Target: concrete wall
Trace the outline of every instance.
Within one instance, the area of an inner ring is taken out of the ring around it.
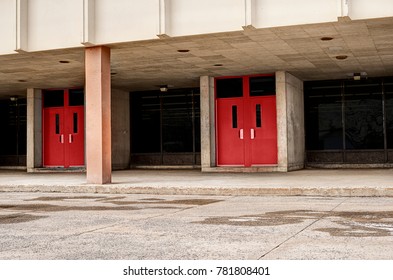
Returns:
[[[305,156],[304,104],[303,89],[303,82],[289,73],[282,71],[276,72],[277,123],[278,143],[278,166],[280,171],[287,171],[300,169],[304,168]]]
[[[27,154],[26,158],[27,162],[27,172],[33,172],[36,167],[42,167],[42,91],[37,89],[27,89]]]
[[[215,121],[214,88],[214,78],[206,76],[202,76],[200,79],[200,111],[201,133],[201,165],[202,171],[206,171],[215,166],[216,164],[215,153],[216,155],[215,128]]]
[[[256,0],[254,6],[253,25],[258,28],[293,25],[308,23],[331,22],[336,21],[338,16],[338,1],[314,0],[313,1],[307,0],[298,0],[294,1],[280,0]]]
[[[245,12],[244,1],[232,0],[217,0],[213,1],[209,0],[167,0],[166,3],[168,17],[167,28],[167,34],[171,36],[175,36],[192,35],[204,33],[210,33],[228,31],[241,30],[242,26],[245,25]]]
[[[95,0],[95,42],[93,43],[99,44],[153,39],[158,39],[157,34],[159,34],[158,26],[159,4],[159,0],[149,0],[137,1],[133,0],[129,1],[119,0]]]
[[[16,6],[13,0],[2,0],[0,3],[0,39],[1,37],[0,46],[0,54],[4,54],[13,53],[16,47]]]
[[[72,0],[62,1],[56,0],[52,1],[46,0],[29,0],[27,8],[27,40],[28,44],[27,47],[29,51],[34,51],[50,49],[68,48],[69,47],[81,46],[81,42],[83,33],[83,0]]]
[[[353,0],[349,2],[349,17],[354,20],[359,19],[375,18],[386,17],[391,17],[393,14],[393,1],[389,0],[372,0],[374,1],[366,0]]]
[[[0,0],[0,55],[13,53],[17,51],[35,51],[79,47],[88,45],[158,39],[158,35],[181,36],[242,30],[243,26],[253,26],[258,28],[337,21],[338,17],[348,16],[354,19],[361,19],[393,16],[393,0],[313,0],[214,0],[147,0],[141,1],[115,0]]]
[[[111,120],[112,124],[112,167],[114,170],[119,169],[125,169],[129,168],[130,162],[130,110],[129,93],[127,92],[115,89],[112,89],[111,96],[112,116]]]

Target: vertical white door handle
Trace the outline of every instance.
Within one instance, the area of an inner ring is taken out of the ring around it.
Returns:
[[[63,145],[64,141],[64,136],[62,133],[60,136],[60,141]]]
[[[72,134],[69,134],[69,143],[72,143],[73,142],[73,138]]]
[[[255,139],[255,129],[251,129],[250,133],[251,135],[251,139]]]
[[[239,137],[240,139],[244,139],[244,133],[243,129],[240,129]]]

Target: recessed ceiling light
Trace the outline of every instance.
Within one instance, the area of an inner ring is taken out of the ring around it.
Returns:
[[[67,60],[60,60],[59,63],[66,64],[71,62]]]
[[[182,53],[187,53],[191,50],[185,49],[180,49],[178,50],[177,51],[177,52]]]
[[[338,60],[344,60],[348,58],[348,56],[346,55],[341,55],[334,57]]]
[[[329,41],[333,40],[333,37],[321,37],[320,40],[323,41]]]
[[[219,67],[223,66],[223,64],[215,64],[212,66]]]

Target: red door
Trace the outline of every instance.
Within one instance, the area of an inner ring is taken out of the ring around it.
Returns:
[[[75,98],[76,94],[83,94],[83,91],[66,90],[44,91],[43,114],[43,165],[46,167],[59,167],[84,166],[84,106],[79,104],[83,102],[83,97]]]
[[[217,128],[218,136],[217,154],[219,155],[219,165],[243,165],[244,163],[245,152],[244,147],[244,118],[243,120],[244,109],[243,98],[222,98],[217,100],[216,103],[218,119],[218,124]]]
[[[275,81],[274,76],[259,76],[236,78],[222,79],[216,80],[216,109],[217,117],[216,121],[217,127],[217,165],[222,166],[253,166],[271,164],[277,164],[277,137],[276,114]]]
[[[251,165],[276,164],[277,162],[277,137],[276,114],[276,96],[264,96],[262,97],[250,97],[249,104],[249,109],[250,139],[249,143],[250,147],[250,157]]]

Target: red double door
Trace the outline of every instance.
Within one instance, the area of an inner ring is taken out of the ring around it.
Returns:
[[[216,121],[217,131],[217,165],[222,166],[243,166],[248,167],[252,166],[277,164],[277,128],[276,107],[275,84],[274,76],[262,76],[233,78],[232,81],[216,80],[216,111],[217,117]]]
[[[61,167],[84,166],[84,110],[83,101],[84,99],[82,90],[57,90],[55,91],[44,91],[43,98],[43,165],[46,167]]]

